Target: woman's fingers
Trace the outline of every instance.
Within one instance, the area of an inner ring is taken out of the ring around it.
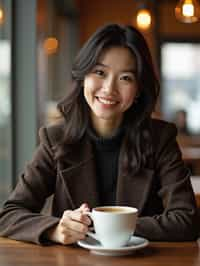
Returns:
[[[62,232],[61,243],[65,245],[75,243],[77,241],[81,240],[85,238],[85,234],[81,234],[77,232],[73,231],[69,231],[69,229],[67,230],[63,229]]]
[[[79,233],[84,234],[86,234],[88,230],[88,226],[90,223],[90,222],[89,218],[85,215],[78,211],[66,211],[63,216],[60,223],[61,223],[62,226],[72,230]]]
[[[85,234],[84,235],[88,232],[88,226],[85,225],[76,221],[71,220],[71,222],[70,220],[67,226],[69,230],[70,228],[71,230],[81,234]]]
[[[91,221],[85,212],[89,212],[89,208],[87,204],[82,204],[79,208],[73,211],[72,210],[68,210],[64,212],[62,217],[60,220],[59,224],[52,228],[48,231],[48,238],[53,241],[56,242],[61,243],[65,245],[74,243],[79,240],[84,239],[86,234],[88,231],[88,226],[90,225]]]
[[[63,215],[63,219],[68,221],[70,219],[84,224],[88,226],[91,224],[91,221],[87,214],[79,210],[74,210],[76,211],[65,211]]]
[[[87,203],[83,203],[80,207],[79,210],[84,211],[85,212],[90,211],[89,207]]]
[[[83,211],[79,212],[81,211],[73,211],[75,212],[71,212],[70,215],[70,216],[72,220],[80,222],[88,226],[91,224],[91,221],[87,214]]]

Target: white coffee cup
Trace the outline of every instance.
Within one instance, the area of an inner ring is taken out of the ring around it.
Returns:
[[[138,214],[138,210],[136,208],[123,206],[103,206],[101,207],[97,207],[91,210],[93,211],[87,213],[93,221],[95,233],[89,232],[87,234],[92,237],[99,241],[104,247],[111,248],[118,248],[126,245],[130,239],[130,238],[134,233]]]

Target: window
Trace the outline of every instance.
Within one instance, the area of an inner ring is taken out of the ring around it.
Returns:
[[[196,43],[184,42],[179,43],[177,42],[165,42],[161,47],[161,62],[162,84],[162,104],[163,108],[162,111],[165,119],[173,121],[175,116],[176,112],[180,110],[184,110],[187,115],[187,122],[189,130],[192,134],[200,134],[200,44]]]
[[[7,196],[12,188],[12,155],[11,148],[12,150],[11,117],[11,43],[10,39],[11,31],[11,19],[10,15],[11,5],[11,1],[6,1],[4,6],[0,6],[4,13],[5,19],[4,23],[0,23],[0,204],[4,201]]]

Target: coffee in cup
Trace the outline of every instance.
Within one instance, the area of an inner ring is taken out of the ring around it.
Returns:
[[[138,214],[138,210],[136,208],[123,206],[103,206],[101,207],[97,207],[93,209],[88,214],[93,221],[95,233],[89,232],[88,231],[88,235],[92,237],[101,242],[104,247],[111,248],[118,248],[126,245],[130,239],[130,238],[134,233]]]

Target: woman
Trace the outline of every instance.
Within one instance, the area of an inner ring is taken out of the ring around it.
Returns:
[[[159,91],[159,84],[154,71],[149,50],[143,36],[134,28],[130,26],[125,27],[113,24],[100,28],[88,41],[80,51],[75,61],[72,71],[72,85],[65,99],[57,106],[63,117],[63,121],[56,125],[40,129],[40,136],[41,142],[32,160],[28,165],[17,186],[5,204],[0,216],[0,234],[14,239],[44,244],[50,241],[65,244],[70,244],[85,237],[91,221],[85,213],[90,208],[100,205],[127,205],[137,207],[139,211],[139,216],[136,228],[135,234],[151,240],[166,241],[180,241],[193,240],[197,237],[196,222],[196,211],[195,200],[190,181],[190,173],[184,166],[179,148],[176,142],[176,129],[174,125],[160,120],[151,119],[151,114],[154,108]],[[50,216],[40,213],[46,198],[53,194],[52,212]]]

